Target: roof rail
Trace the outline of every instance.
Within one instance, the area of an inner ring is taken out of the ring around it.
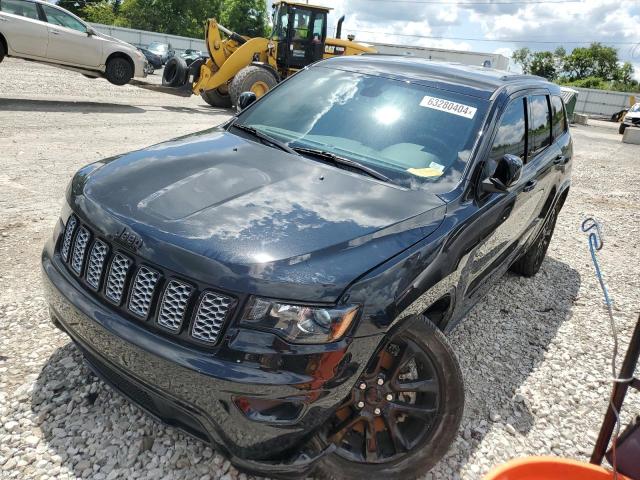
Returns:
[[[545,78],[537,75],[523,74],[506,74],[501,77],[501,80],[505,81],[514,80],[536,80],[549,81]]]

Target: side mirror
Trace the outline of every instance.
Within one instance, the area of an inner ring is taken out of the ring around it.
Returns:
[[[237,108],[238,113],[243,110],[249,106],[256,101],[257,97],[255,93],[248,91],[241,93],[238,99]]]
[[[96,35],[97,32],[95,31],[93,27],[89,26],[87,26],[87,30],[86,31],[88,37]]]
[[[508,191],[510,187],[516,184],[520,178],[522,172],[523,164],[522,160],[517,156],[510,154],[505,154],[498,162],[494,173],[482,182],[482,187],[483,191],[491,193],[504,193]]]

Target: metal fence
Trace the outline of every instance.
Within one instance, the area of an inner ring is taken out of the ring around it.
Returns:
[[[197,39],[179,36],[152,32],[120,27],[91,23],[92,26],[98,31],[105,34],[127,42],[139,47],[145,47],[152,42],[157,42],[169,44],[176,52],[181,53],[187,49],[193,49],[202,51],[206,51],[206,46],[204,40]]]
[[[571,86],[571,88],[579,92],[576,105],[575,112],[596,116],[609,118],[615,113],[634,104],[635,102],[640,101],[640,93],[628,93],[586,88],[579,88]]]

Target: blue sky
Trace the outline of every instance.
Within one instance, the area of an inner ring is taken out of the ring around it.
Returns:
[[[585,46],[596,40],[617,48],[621,59],[634,63],[636,78],[640,79],[640,0],[584,0],[578,1],[556,0],[377,0],[312,0],[308,2],[334,8],[329,17],[329,34],[333,33],[337,20],[342,14],[346,15],[343,33],[356,33],[356,39],[364,42],[369,41],[501,53],[510,57],[513,50],[525,46],[535,50],[552,50],[561,45],[568,51],[577,46]]]

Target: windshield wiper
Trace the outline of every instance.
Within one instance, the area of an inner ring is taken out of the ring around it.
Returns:
[[[365,173],[372,177],[385,182],[391,182],[390,179],[376,170],[361,163],[335,154],[331,152],[319,149],[304,147],[294,147],[293,150],[298,153],[311,155],[330,161],[337,165],[347,166]]]
[[[284,151],[295,155],[299,155],[296,151],[287,145],[273,138],[262,132],[254,127],[234,122],[229,127],[237,128],[243,131],[251,134],[257,138],[263,141],[263,143],[268,143],[279,148]]]

